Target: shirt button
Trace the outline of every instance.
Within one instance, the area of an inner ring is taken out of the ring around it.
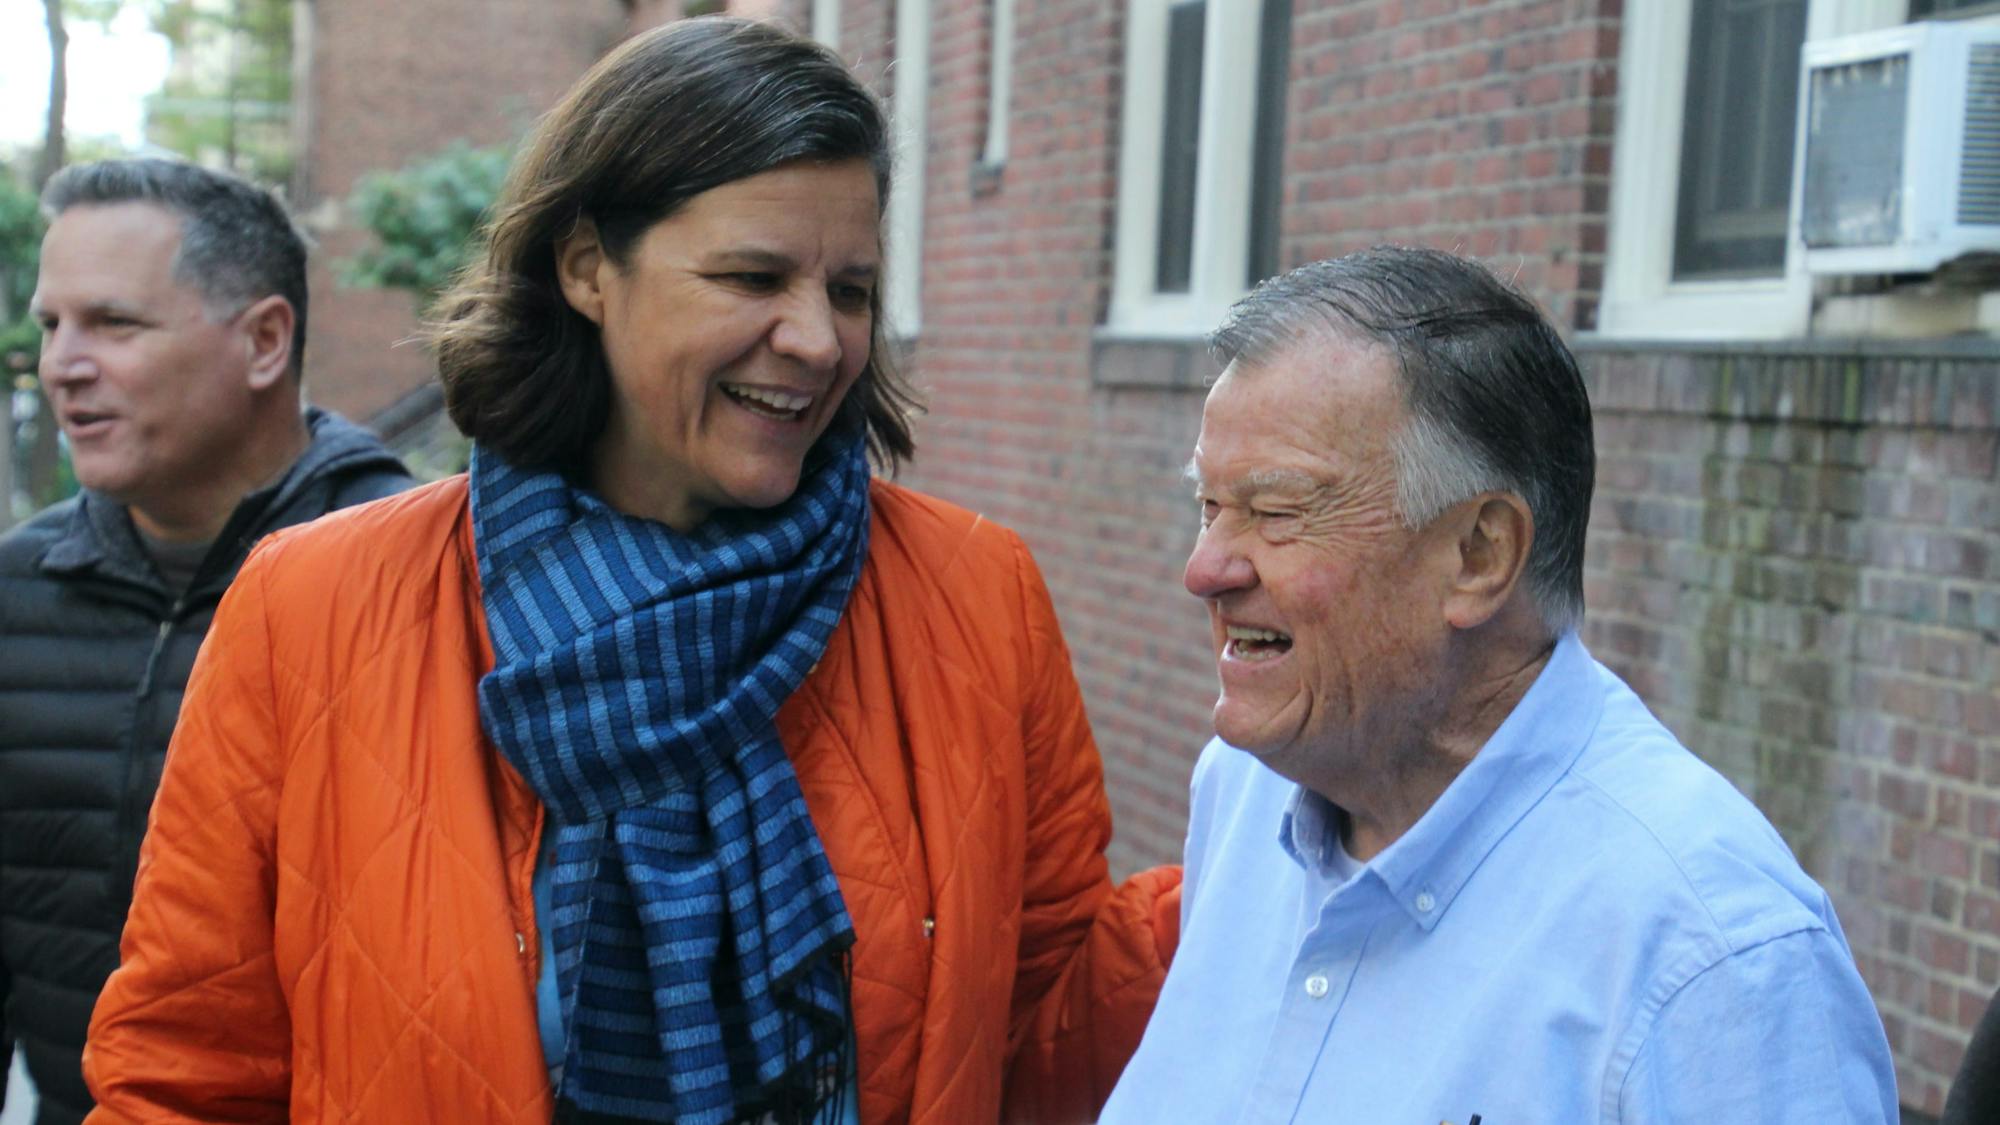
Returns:
[[[527,947],[524,933],[517,931],[516,935],[517,945],[517,950],[521,955],[525,956]]]
[[[1310,998],[1319,999],[1327,995],[1329,988],[1328,978],[1322,974],[1315,974],[1308,977],[1304,983],[1305,992]]]
[[[1416,910],[1421,913],[1429,913],[1435,906],[1435,899],[1429,891],[1423,891],[1416,896],[1414,903]]]

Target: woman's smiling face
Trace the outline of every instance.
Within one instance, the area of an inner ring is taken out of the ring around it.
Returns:
[[[588,222],[556,249],[560,276],[568,303],[598,325],[613,388],[609,422],[591,452],[592,485],[616,508],[688,531],[718,508],[772,508],[796,492],[807,453],[825,431],[869,360],[880,262],[880,209],[874,169],[859,159],[837,163],[795,162],[703,192],[645,231],[620,264],[609,259]]]

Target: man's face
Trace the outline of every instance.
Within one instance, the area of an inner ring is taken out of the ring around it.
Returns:
[[[181,238],[181,219],[170,210],[147,202],[73,206],[57,217],[45,236],[32,310],[44,330],[40,378],[68,444],[78,482],[140,510],[217,471],[241,441],[253,401],[247,377],[252,345],[233,317],[212,319],[197,288],[173,278],[172,266]]]
[[[1397,512],[1392,443],[1406,419],[1393,359],[1386,352],[1319,335],[1250,368],[1233,363],[1209,393],[1193,460],[1204,525],[1185,569],[1185,586],[1208,604],[1221,685],[1213,720],[1219,736],[1302,784],[1363,764],[1390,747],[1428,710],[1430,685],[1446,637],[1440,606],[1451,553],[1436,533],[1407,531]]]

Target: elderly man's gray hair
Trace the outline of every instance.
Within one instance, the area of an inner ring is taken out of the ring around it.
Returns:
[[[1282,355],[1309,354],[1316,341],[1346,341],[1380,347],[1396,361],[1409,420],[1394,442],[1400,518],[1412,529],[1426,525],[1452,505],[1483,492],[1511,492],[1527,503],[1536,527],[1524,580],[1552,635],[1579,625],[1583,615],[1582,571],[1586,528],[1594,482],[1594,448],[1590,407],[1574,358],[1534,302],[1475,262],[1441,251],[1401,247],[1378,248],[1303,266],[1263,283],[1236,304],[1210,341],[1221,360],[1254,366]]]

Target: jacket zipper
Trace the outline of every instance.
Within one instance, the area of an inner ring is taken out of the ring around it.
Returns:
[[[170,637],[186,606],[184,596],[174,600],[160,624],[136,691],[133,719],[125,747],[125,767],[115,837],[119,849],[112,890],[121,915],[129,910],[136,873],[137,853],[143,831],[140,808],[145,802],[138,791],[144,756],[142,748],[146,741],[148,703],[151,698],[158,666]]]

